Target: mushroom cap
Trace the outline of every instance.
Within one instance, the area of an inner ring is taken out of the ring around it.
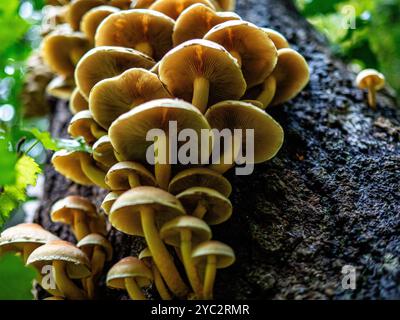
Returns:
[[[89,200],[83,197],[77,196],[68,196],[58,201],[52,206],[50,215],[53,222],[59,222],[71,225],[74,223],[74,216],[76,211],[84,213],[87,217],[92,219],[98,216],[96,208]]]
[[[207,212],[203,218],[206,223],[210,225],[215,225],[220,224],[226,221],[231,217],[232,213],[232,204],[228,199],[218,192],[212,189],[201,187],[194,187],[184,191],[176,196],[178,200],[180,200],[186,211],[186,212],[190,213],[194,211],[199,203],[200,201],[207,208]]]
[[[147,70],[139,68],[133,68],[114,78],[103,80],[95,85],[91,92],[89,101],[90,109],[93,114],[94,119],[104,128],[109,128],[113,121],[123,114],[138,106],[139,105],[152,100],[166,98],[171,98],[171,96],[164,87],[162,83],[155,74]]]
[[[85,253],[83,252],[75,246],[68,242],[59,240],[51,241],[33,251],[27,261],[27,265],[31,265],[35,267],[39,270],[41,270],[43,266],[54,261],[61,261],[66,263],[66,272],[70,279],[79,279],[86,278],[91,275],[90,267],[90,263]]]
[[[88,102],[86,99],[80,92],[78,88],[75,88],[70,98],[69,107],[72,114],[76,114],[81,111],[90,109],[89,108]]]
[[[89,51],[82,57],[77,66],[75,72],[75,79],[78,87],[84,97],[88,99],[92,88],[100,81],[120,75],[125,71],[132,68],[142,68],[149,69],[154,66],[155,62],[153,59],[138,51],[129,48],[105,46],[95,48]]]
[[[96,46],[121,46],[130,48],[134,48],[141,43],[148,43],[152,47],[153,53],[153,58],[158,61],[172,48],[172,35],[174,24],[174,20],[159,12],[145,9],[136,9],[132,10],[127,10],[112,14],[103,21],[98,28],[95,39]]]
[[[265,109],[263,103],[257,100],[247,99],[243,100],[242,101],[253,105],[261,109]],[[251,92],[253,91],[249,91],[249,92],[245,95],[253,93]]]
[[[200,244],[192,250],[192,257],[194,260],[195,264],[206,263],[207,257],[213,254],[216,258],[216,266],[218,269],[227,268],[235,262],[235,256],[234,252],[231,247],[225,244],[218,241],[208,241]]]
[[[212,127],[221,130],[226,128],[231,130],[238,129],[243,129],[243,136],[242,150],[246,151],[246,145],[245,141],[246,129],[254,129],[254,163],[260,163],[269,160],[275,156],[282,146],[284,138],[284,132],[281,126],[267,113],[251,104],[240,101],[224,101],[209,108],[206,114],[206,117]]]
[[[269,28],[262,28],[262,30],[266,32],[274,44],[277,49],[289,48],[290,46],[286,38],[279,32],[273,29]]]
[[[230,52],[235,51],[241,56],[242,71],[248,87],[252,87],[261,83],[271,74],[277,64],[278,56],[276,48],[272,41],[262,29],[251,23],[244,21],[227,21],[212,28],[204,37],[205,40],[212,41],[221,45]]]
[[[170,193],[175,195],[180,193],[190,188],[195,187],[204,187],[212,189],[217,191],[226,197],[229,197],[232,191],[232,187],[229,181],[221,174],[214,171],[210,169],[204,168],[190,168],[192,169],[187,169],[177,174],[171,181],[168,188]]]
[[[144,261],[152,259],[152,257],[153,257],[151,252],[149,248],[147,246],[146,248],[142,250],[139,254],[139,259]]]
[[[280,104],[293,98],[302,91],[309,81],[309,68],[307,63],[303,56],[294,50],[289,48],[286,48],[278,50],[278,63],[272,75],[275,78],[277,87],[274,98],[271,104],[274,105]]]
[[[228,99],[240,99],[246,91],[246,84],[241,70],[237,62],[222,46],[207,40],[190,40],[176,47],[166,54],[162,60],[159,67],[159,77],[173,95],[187,101],[192,101],[194,86],[194,80],[199,77],[203,77],[210,81],[209,105]]]
[[[102,164],[106,170],[107,170],[117,163],[118,161],[115,156],[114,149],[111,143],[109,136],[104,136],[102,137],[96,141],[92,147],[93,153],[93,159],[100,164]]]
[[[120,9],[125,9],[123,10],[129,9],[131,5],[133,0],[106,0],[106,4],[116,7]]]
[[[78,242],[77,247],[81,249],[86,247],[87,248],[92,248],[96,246],[100,246],[104,251],[106,255],[106,261],[110,261],[112,259],[113,253],[113,249],[109,241],[102,235],[95,233],[93,233],[88,235],[82,239]]]
[[[67,16],[66,17],[67,21],[71,27],[74,31],[78,31],[80,30],[81,22],[82,19],[87,12],[93,8],[104,5],[104,1],[102,0],[75,0],[70,3],[70,4],[68,8]]]
[[[240,16],[232,12],[216,12],[210,7],[200,3],[197,3],[184,10],[176,21],[173,34],[173,44],[176,46],[186,41],[194,39],[202,39],[207,32],[215,26],[221,23],[232,20],[241,20]]]
[[[185,230],[190,231],[192,236],[191,241],[193,245],[196,245],[203,242],[211,239],[212,233],[210,227],[202,220],[198,218],[190,216],[179,216],[164,224],[160,230],[160,238],[168,244],[175,247],[181,247],[181,232]]]
[[[156,225],[161,226],[166,222],[180,215],[185,215],[185,211],[181,203],[172,195],[167,192],[157,188],[151,187],[137,187],[126,192],[117,199],[112,207],[109,215],[109,219],[112,225],[118,230],[126,234],[140,236],[144,236],[141,221],[141,216],[140,211],[142,206],[148,206],[154,210]]]
[[[109,193],[108,193],[104,199],[101,205],[101,207],[107,215],[109,214],[112,206],[118,198],[121,195],[126,191],[114,191]]]
[[[377,70],[371,69],[365,69],[358,74],[356,79],[356,83],[359,88],[364,89],[369,88],[367,87],[371,85],[376,89],[374,90],[379,90],[383,88],[385,84],[385,78],[383,74],[378,72]]]
[[[160,129],[167,133],[170,121],[176,121],[178,134],[181,130],[190,128],[196,132],[200,138],[202,130],[209,130],[211,129],[207,121],[200,111],[192,105],[181,100],[167,99],[161,99],[145,103],[124,114],[114,121],[109,130],[109,135],[115,149],[120,155],[126,159],[143,163],[147,163],[146,154],[147,150],[154,142],[145,140],[149,130],[154,129]],[[205,149],[205,146],[199,144],[200,152],[197,154],[201,155],[207,152],[211,153],[211,148]]]
[[[105,179],[106,184],[110,187],[111,190],[126,190],[130,189],[129,180],[129,175],[134,174],[138,177],[142,186],[156,186],[156,181],[152,173],[147,170],[144,166],[139,163],[135,162],[130,162],[126,161],[124,162],[120,162],[114,165],[108,172]]]
[[[215,4],[214,5],[218,11],[235,11],[236,5],[236,0],[213,0],[211,1]]]
[[[73,78],[66,78],[62,76],[57,76],[47,85],[46,89],[46,93],[51,96],[59,99],[66,100],[70,100],[75,88],[75,84],[73,80]]]
[[[136,282],[139,287],[145,287],[150,285],[153,279],[152,271],[141,261],[135,257],[126,257],[114,265],[108,272],[106,282],[108,287],[116,289],[125,289],[125,278],[135,278]]]
[[[108,16],[113,13],[119,12],[118,8],[112,6],[108,6],[104,5],[105,6],[101,6],[95,7],[86,12],[81,21],[80,26],[81,30],[92,43],[94,43],[96,31],[101,22]]]
[[[147,9],[157,0],[133,0],[131,6],[131,8],[138,9]]]
[[[207,0],[158,0],[152,4],[149,9],[164,13],[171,18],[175,20],[179,17],[184,10],[194,4],[200,3],[214,10],[216,9],[213,3]]]
[[[91,128],[93,126],[99,126],[93,118],[92,114],[90,110],[83,110],[73,116],[70,122],[68,129],[68,133],[74,138],[83,137],[85,141],[89,145],[91,145],[97,141],[97,138],[93,134]]]

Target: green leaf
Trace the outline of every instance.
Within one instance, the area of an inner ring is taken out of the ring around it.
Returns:
[[[15,255],[8,254],[0,258],[0,300],[33,300],[32,287],[32,283],[36,276],[36,272],[33,268],[25,266],[21,258]]]
[[[10,150],[9,149],[9,144],[7,140],[0,137],[0,166],[1,170],[0,179],[0,186],[4,186],[6,185],[15,183],[16,177],[15,170],[15,166],[17,162],[17,155]]]
[[[322,14],[327,14],[336,12],[336,9],[339,4],[344,2],[347,0],[310,0],[305,2],[304,7],[302,13],[306,16],[312,16]]]

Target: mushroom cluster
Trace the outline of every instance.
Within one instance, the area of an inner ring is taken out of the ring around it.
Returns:
[[[106,286],[127,291],[133,300],[147,299],[143,288],[153,283],[161,299],[212,299],[217,269],[227,268],[236,261],[232,247],[213,239],[211,227],[225,222],[232,216],[233,208],[229,198],[233,187],[224,175],[238,163],[239,151],[246,149],[246,137],[235,139],[230,146],[223,145],[218,160],[208,165],[191,165],[171,162],[170,123],[176,123],[177,134],[188,128],[200,136],[206,130],[209,144],[192,146],[201,156],[211,157],[214,130],[254,130],[253,165],[272,159],[282,147],[284,136],[283,128],[264,110],[269,106],[281,104],[297,96],[309,81],[309,70],[305,59],[289,45],[283,35],[271,29],[260,28],[232,12],[222,11],[234,9],[235,1],[183,0],[132,1],[128,9],[126,1],[76,0],[67,5],[65,20],[70,26],[60,26],[46,36],[42,50],[45,60],[59,76],[72,82],[70,106],[73,115],[68,131],[73,137],[81,136],[91,148],[91,153],[64,150],[55,153],[51,161],[57,171],[76,183],[84,185],[96,185],[109,191],[101,206],[112,227],[125,234],[144,238],[147,246],[138,257],[127,257],[116,263],[107,273]],[[52,264],[62,283],[57,284],[67,298],[95,297],[96,282],[111,254],[111,248],[105,237],[105,219],[88,200],[77,196],[70,196],[55,203],[51,215],[52,220],[70,225],[78,241],[78,248],[69,246],[67,251],[82,268],[78,270],[69,269],[65,259]],[[27,262],[40,266],[50,251],[66,245],[57,241],[49,247],[44,246]],[[148,133],[153,129],[165,132],[164,140],[158,137],[148,141]],[[84,279],[80,291],[71,285],[78,277]],[[154,162],[148,160],[149,149]]]

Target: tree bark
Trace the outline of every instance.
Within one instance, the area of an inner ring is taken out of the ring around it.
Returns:
[[[344,63],[332,56],[325,38],[313,29],[298,13],[290,1],[256,0],[239,0],[237,12],[245,19],[258,25],[271,27],[283,33],[295,49],[305,56],[311,68],[311,83],[298,97],[289,103],[267,110],[285,129],[285,143],[278,156],[268,163],[257,166],[252,176],[228,176],[234,188],[231,198],[235,212],[229,222],[213,228],[214,238],[230,245],[236,251],[237,261],[231,268],[218,271],[215,292],[216,299],[347,299],[351,298],[372,299],[385,299],[400,298],[400,271],[399,267],[400,245],[400,191],[399,184],[400,162],[400,114],[393,97],[386,89],[378,94],[378,111],[373,111],[367,107],[366,94],[354,87],[355,76]],[[72,184],[48,166],[46,170],[46,191],[35,220],[67,240],[74,241],[67,227],[51,223],[48,213],[52,203],[68,194],[78,194],[89,197],[99,206],[106,192],[95,188],[87,188]],[[136,255],[144,246],[143,241],[110,229],[109,236],[115,251],[113,263],[127,255]],[[52,134],[65,136],[70,115],[64,103],[59,103],[52,113]],[[357,285],[355,291],[342,288],[342,268],[346,264],[357,268]],[[127,298],[125,294],[107,290],[103,284],[101,297],[109,299]]]

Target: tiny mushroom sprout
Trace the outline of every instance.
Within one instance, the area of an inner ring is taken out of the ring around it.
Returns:
[[[124,114],[114,121],[109,130],[109,135],[116,151],[123,157],[131,161],[137,161],[143,163],[147,163],[148,148],[154,147],[155,178],[160,187],[166,190],[170,181],[171,173],[171,164],[169,154],[169,133],[171,122],[175,122],[177,127],[177,135],[183,130],[189,128],[201,136],[202,130],[210,131],[211,129],[206,119],[195,107],[188,103],[180,100],[168,99],[160,99],[151,101],[141,105]],[[211,154],[211,135],[206,147],[203,142],[198,144],[198,155]],[[155,136],[155,141],[150,141],[146,138],[150,129],[154,129],[163,133],[163,136]]]
[[[69,100],[71,97],[75,88],[75,84],[72,78],[67,78],[63,76],[57,76],[47,85],[46,89],[46,93],[50,96],[63,100]]]
[[[357,86],[361,89],[368,89],[368,103],[371,108],[374,109],[376,108],[376,91],[380,90],[384,87],[385,83],[385,79],[384,75],[376,70],[372,69],[365,69],[358,74],[356,81]]]
[[[106,173],[100,169],[93,159],[89,153],[81,151],[73,151],[61,150],[54,153],[52,159],[52,163],[56,171],[63,175],[74,182],[86,186],[97,185],[105,189],[108,188],[104,181]]]
[[[117,156],[113,147],[112,146],[110,139],[108,136],[104,136],[102,137],[96,141],[92,147],[93,153],[93,158],[98,164],[101,168],[107,171],[115,164],[118,162],[117,157]]]
[[[207,224],[212,225],[220,224],[228,220],[232,214],[232,205],[229,200],[217,191],[208,188],[200,187],[194,187],[186,190],[176,196],[181,202],[187,213],[189,213],[193,216],[204,220]]]
[[[184,10],[176,21],[173,34],[173,44],[176,46],[186,41],[194,39],[202,39],[207,32],[215,26],[221,23],[232,20],[241,20],[241,18],[236,14],[232,12],[216,12],[210,7],[200,3],[197,3]]]
[[[175,247],[180,248],[183,262],[190,284],[195,293],[197,298],[201,299],[203,294],[202,284],[191,256],[192,252],[192,248],[198,244],[211,239],[212,233],[210,227],[202,220],[198,218],[189,216],[179,216],[163,225],[160,231],[161,238],[168,244]]]
[[[151,253],[149,249],[145,247],[145,249],[141,251],[139,255],[139,259],[145,263],[152,270],[154,281],[157,291],[160,296],[162,300],[172,300],[172,297],[157,267],[153,262],[153,258]]]
[[[108,133],[102,128],[99,125],[93,118],[92,113],[88,110],[84,110],[74,115],[70,122],[68,129],[68,133],[74,138],[83,137],[85,141],[88,145],[92,145],[99,139]]]
[[[52,206],[51,211],[51,220],[54,222],[58,222],[67,224],[71,226],[76,237],[78,241],[79,241],[91,233],[97,230],[91,230],[90,226],[92,221],[100,218],[97,212],[96,208],[88,199],[78,196],[69,196],[58,201]]]
[[[69,24],[74,31],[79,31],[80,29],[82,19],[87,12],[92,9],[96,7],[104,5],[104,1],[102,0],[75,0],[73,1],[72,1],[68,8],[66,19]]]
[[[149,9],[164,13],[165,14],[175,20],[176,20],[185,9],[196,3],[200,3],[214,10],[216,10],[212,2],[208,0],[158,0],[152,4]]]
[[[208,300],[213,298],[213,290],[216,274],[216,270],[219,269],[226,268],[233,264],[235,260],[235,255],[233,250],[227,245],[217,241],[208,241],[200,244],[192,251],[192,258],[196,265],[203,264],[205,268],[203,291],[203,298]]]
[[[153,256],[154,261],[171,291],[178,297],[185,297],[188,291],[188,289],[181,277],[175,265],[172,257],[160,237],[158,227],[178,216],[185,215],[184,209],[179,201],[172,195],[163,190],[152,187],[138,187],[123,194],[117,199],[112,207],[109,215],[109,219],[112,225],[118,230],[129,235],[144,236],[147,244]]]
[[[118,12],[109,16],[100,24],[97,30],[95,41],[96,46],[121,46],[135,49],[142,52],[158,61],[172,48],[172,35],[174,24],[174,20],[159,12],[145,9],[135,9]]]
[[[273,29],[267,28],[262,28],[263,31],[267,33],[269,37],[272,41],[277,49],[289,48],[290,46],[286,38],[279,32]]]
[[[278,152],[283,144],[284,136],[284,132],[282,128],[272,117],[262,110],[250,104],[240,101],[224,101],[209,108],[206,114],[206,117],[212,127],[219,130],[228,129],[232,130],[237,129],[241,129],[245,130],[249,129],[253,130],[254,139],[251,143],[254,147],[253,153],[254,159],[250,162],[255,164],[264,162],[273,158]],[[234,138],[232,143],[230,143],[230,148],[224,150],[218,163],[212,163],[209,168],[223,174],[235,165],[239,153],[245,151],[247,147],[246,138],[244,134],[241,139]]]
[[[164,87],[162,83],[155,74],[147,70],[140,68],[134,68],[126,71],[119,76],[109,79],[104,80],[95,85],[91,91],[89,101],[90,109],[93,114],[94,119],[104,128],[109,128],[113,121],[121,115],[138,106],[146,102],[157,99],[167,98],[171,98],[171,96]]]
[[[111,245],[107,239],[103,236],[99,234],[93,233],[88,235],[82,239],[78,242],[77,247],[81,249],[90,258],[91,264],[91,275],[86,281],[86,286],[88,293],[89,298],[92,299],[95,297],[95,284],[100,276],[103,270],[105,263],[111,260],[113,253],[113,249]]]
[[[142,287],[147,287],[151,284],[153,280],[153,276],[151,270],[147,267],[145,263],[135,257],[126,257],[118,262],[110,269],[108,273],[106,282],[108,287],[115,289],[126,290],[132,300],[146,300],[145,296],[141,290]]]
[[[83,279],[89,277],[91,273],[90,268],[90,263],[85,253],[73,245],[71,243],[59,240],[51,241],[33,251],[28,259],[27,264],[35,267],[40,271],[46,265],[51,264],[53,268],[53,274],[56,285],[65,298],[73,300],[83,300],[87,298],[85,292],[76,285],[73,280],[76,279]]]
[[[153,67],[155,63],[153,59],[138,51],[129,48],[104,46],[95,48],[86,53],[79,62],[75,71],[75,81],[82,95],[88,100],[93,87],[98,83],[103,80],[117,76],[121,74],[125,71],[132,68],[140,68],[149,69]]]
[[[139,163],[125,161],[127,162],[120,162],[111,167],[106,176],[105,181],[112,191],[126,191],[133,188],[140,186],[156,186],[156,181],[152,173],[147,170],[144,166]]]
[[[159,67],[159,75],[161,80],[166,86],[169,92],[177,97],[190,102],[204,114],[208,106],[227,99],[240,99],[246,91],[246,83],[241,70],[235,59],[220,45],[207,40],[190,40],[176,47],[166,54],[162,60]]]
[[[246,81],[248,87],[252,87],[261,83],[271,74],[277,64],[278,56],[276,48],[274,44],[265,31],[255,25],[245,21],[227,21],[212,28],[204,37],[204,39],[215,42],[223,46],[238,62],[242,69],[243,75]]]
[[[126,191],[113,191],[109,193],[108,193],[104,199],[101,205],[101,207],[108,216],[109,214],[112,206],[118,198],[121,195]]]
[[[74,114],[74,115],[81,111],[90,109],[89,108],[88,102],[86,99],[80,92],[78,88],[75,88],[70,98],[69,104],[69,108],[72,114]]]

